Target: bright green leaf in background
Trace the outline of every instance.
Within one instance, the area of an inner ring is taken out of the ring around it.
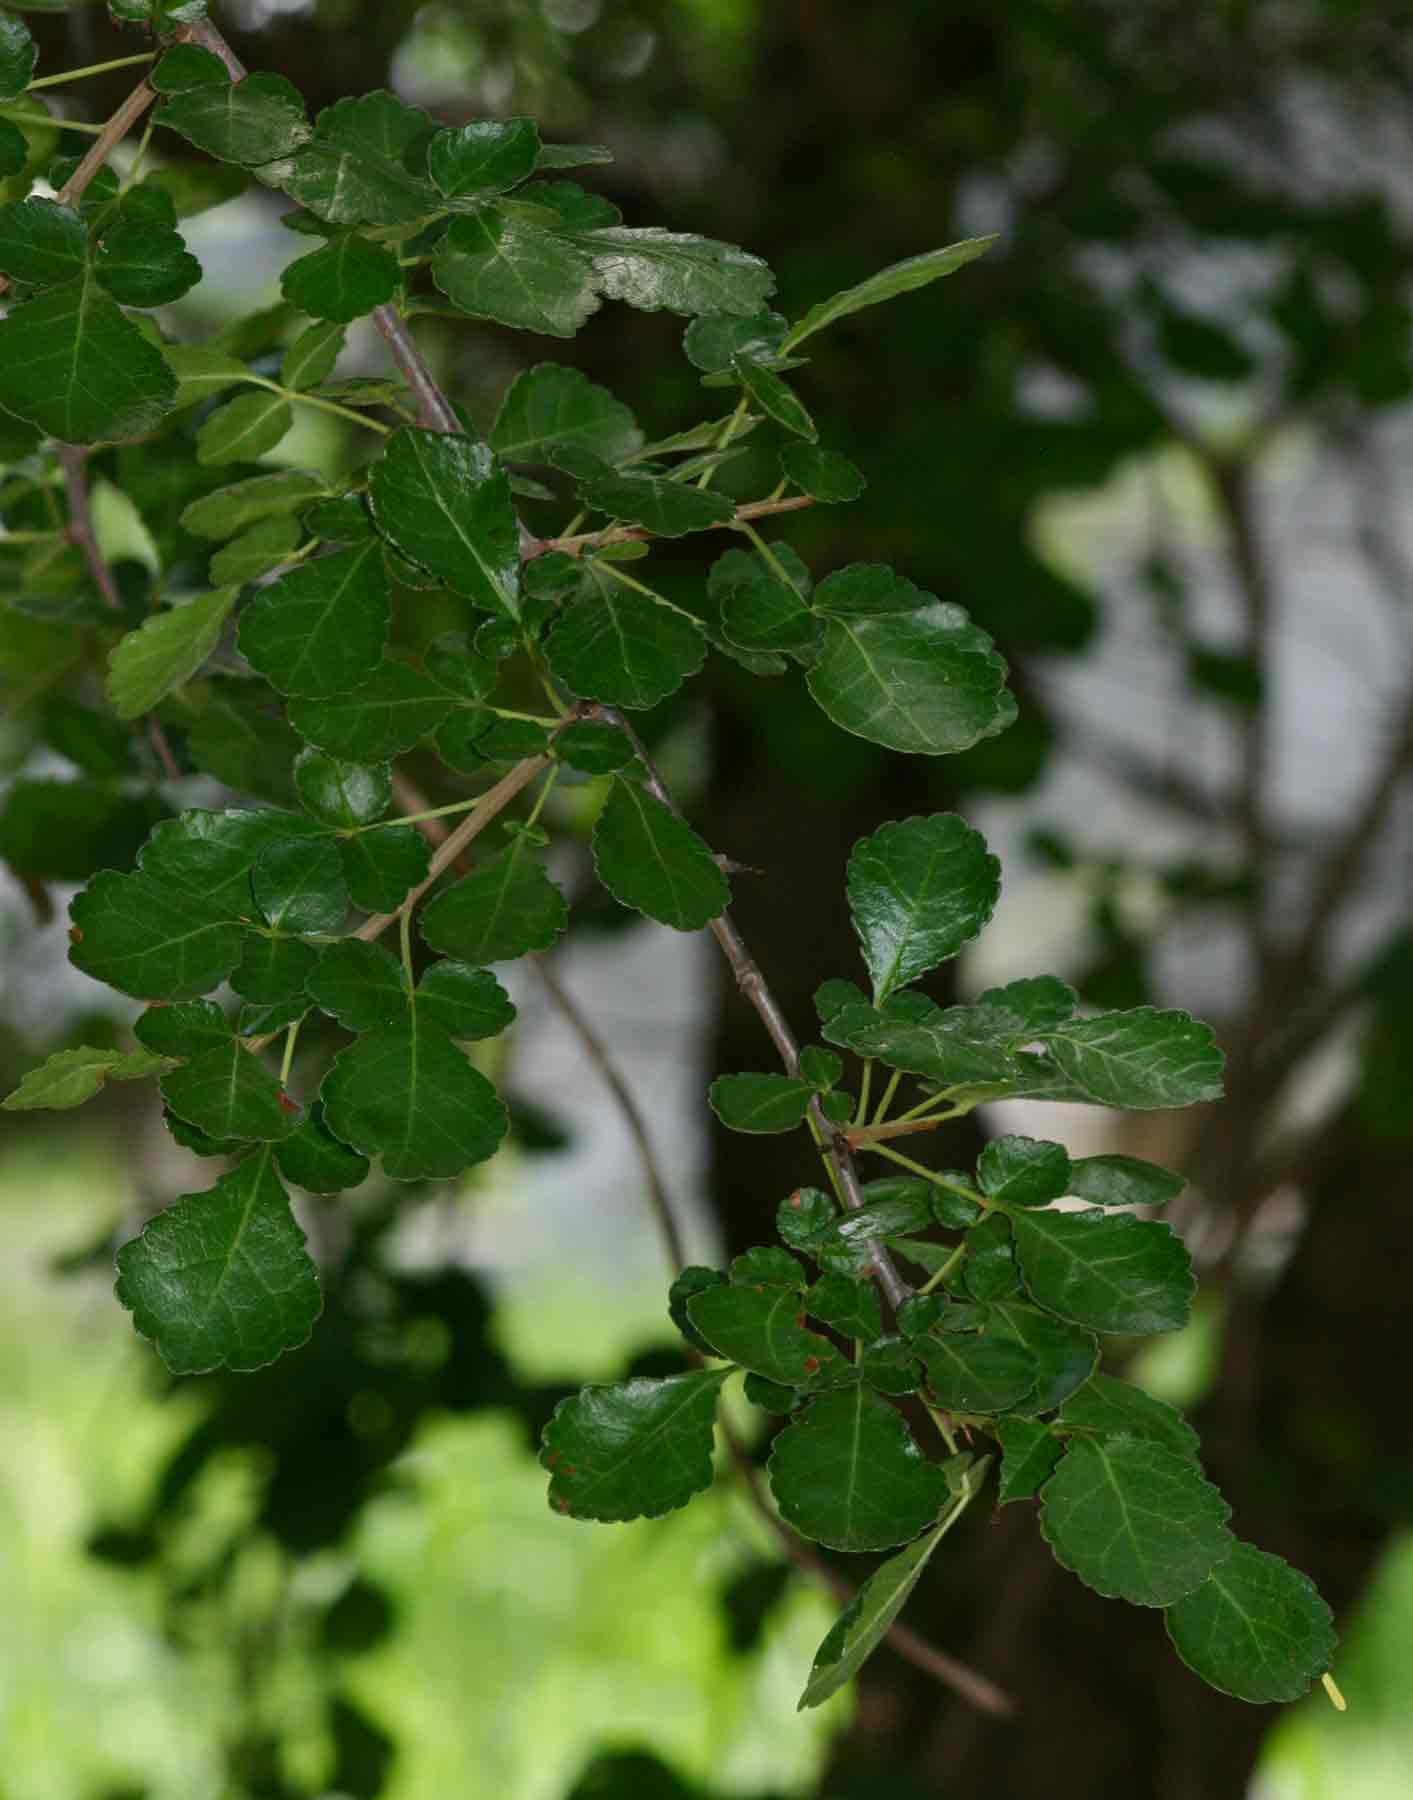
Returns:
[[[277,445],[292,427],[293,413],[290,403],[283,395],[261,390],[243,394],[221,406],[204,421],[197,437],[197,461],[209,466],[256,460]]]
[[[129,1080],[166,1072],[172,1065],[166,1056],[144,1049],[128,1053],[84,1047],[54,1053],[39,1067],[30,1071],[1,1104],[4,1110],[59,1110],[77,1107],[98,1092],[108,1079]]]

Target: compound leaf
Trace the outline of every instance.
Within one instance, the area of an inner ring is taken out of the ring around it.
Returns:
[[[1197,1434],[1176,1408],[1128,1382],[1101,1373],[1095,1375],[1065,1401],[1058,1415],[1062,1424],[1106,1437],[1126,1436],[1157,1442],[1174,1454],[1196,1460],[1200,1449]]]
[[[490,435],[490,444],[497,454],[509,461],[529,463],[553,462],[557,452],[565,449],[585,451],[614,466],[642,447],[643,436],[630,409],[603,388],[592,383],[580,370],[547,362],[521,372],[506,393]]]
[[[384,658],[356,690],[318,698],[302,697],[292,701],[288,709],[289,722],[304,740],[338,758],[383,761],[404,753],[436,728],[452,707],[452,699],[424,674],[399,660]]]
[[[349,894],[356,906],[371,914],[386,913],[399,906],[411,888],[427,876],[432,850],[416,827],[409,825],[391,825],[343,839],[338,846]]]
[[[997,1204],[1027,1207],[1041,1207],[1074,1190],[1070,1184],[1071,1162],[1063,1145],[1013,1134],[990,1140],[977,1163],[978,1180],[983,1192]]]
[[[412,1002],[400,962],[381,946],[349,937],[327,947],[306,982],[306,990],[316,1004],[348,1029],[359,1033],[405,1020]]]
[[[176,1116],[216,1139],[273,1141],[289,1135],[302,1119],[302,1111],[287,1098],[278,1082],[237,1039],[233,1039],[201,1053],[188,1063],[164,1076],[160,1085],[164,1101]]]
[[[568,910],[562,894],[545,872],[531,845],[520,837],[432,901],[421,914],[422,935],[432,948],[475,965],[511,959],[550,947],[566,928]]]
[[[242,655],[277,691],[293,697],[322,698],[355,689],[379,669],[390,625],[389,584],[380,544],[374,538],[301,564],[258,593],[241,614],[237,642]]]
[[[487,444],[469,437],[406,427],[394,433],[372,471],[369,496],[377,526],[407,558],[432,572],[454,589],[490,610],[515,619],[519,616],[519,537],[507,477]]]
[[[1045,1034],[1050,1053],[1065,1075],[1103,1104],[1135,1110],[1185,1106],[1222,1097],[1223,1058],[1211,1027],[1178,1010],[1161,1010],[1146,1006],[1070,1022]]]
[[[826,1385],[847,1372],[847,1366],[829,1340],[801,1326],[802,1306],[797,1287],[744,1284],[735,1282],[712,1285],[686,1302],[688,1318],[715,1353],[782,1386],[800,1389]]]
[[[915,1341],[914,1348],[924,1361],[929,1389],[943,1409],[986,1414],[1004,1411],[1024,1400],[1036,1385],[1037,1365],[1034,1357],[1022,1344],[969,1333],[926,1334]]]
[[[637,1378],[623,1383],[587,1387],[558,1406],[543,1434],[540,1462],[550,1473],[549,1502],[554,1509],[577,1518],[611,1522],[657,1517],[680,1508],[711,1483],[715,1417],[720,1388],[731,1369],[702,1371],[659,1379]]]
[[[575,695],[637,710],[651,707],[675,691],[706,661],[706,638],[696,619],[657,599],[617,585],[571,603],[558,618],[545,644],[545,656],[554,675]]]
[[[144,875],[101,871],[76,898],[71,906],[70,959],[82,972],[124,993],[146,1000],[194,999],[216,986],[234,970],[242,951],[243,927],[203,900]]]
[[[1157,1334],[1179,1329],[1186,1323],[1195,1282],[1186,1248],[1168,1226],[1124,1213],[1107,1215],[1097,1209],[1075,1212],[1019,1210],[1011,1216],[1017,1257],[1026,1288],[1038,1305],[1088,1329],[1110,1333]]]
[[[572,242],[499,206],[488,206],[473,214],[455,218],[439,243],[432,262],[432,279],[457,308],[473,317],[483,317],[511,327],[560,338],[571,338],[600,305],[589,260]]]
[[[417,169],[417,158],[436,127],[428,115],[405,105],[384,90],[346,98],[320,111],[312,135],[295,152],[281,182],[289,194],[321,219],[333,225],[404,225],[440,211],[442,203],[435,187]]]

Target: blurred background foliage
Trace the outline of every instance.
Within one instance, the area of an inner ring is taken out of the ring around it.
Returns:
[[[330,1296],[312,1346],[259,1375],[167,1383],[110,1298],[112,1245],[196,1167],[120,1094],[55,1130],[7,1123],[0,1158],[6,1252],[0,1320],[1,1795],[7,1800],[705,1799],[709,1795],[1141,1795],[1363,1800],[1404,1794],[1413,1757],[1413,1473],[1406,1366],[1413,1131],[1413,530],[1413,183],[1413,11],[1400,0],[875,0],[379,0],[238,0],[220,18],[244,60],[288,75],[316,107],[384,83],[446,121],[530,111],[549,137],[610,145],[600,185],[635,222],[709,231],[767,256],[791,313],[896,258],[983,231],[1001,241],[964,275],[830,333],[800,381],[815,417],[870,480],[858,505],[803,515],[786,534],[815,570],[877,559],[969,609],[1013,659],[1021,722],[958,759],[910,764],[833,730],[788,676],[759,682],[725,661],[649,723],[711,842],[762,874],[737,881],[744,930],[797,1021],[820,978],[853,970],[840,878],[849,843],[884,817],[960,805],[1006,858],[998,924],[955,973],[962,990],[1051,966],[1100,1004],[1187,1004],[1218,1022],[1231,1064],[1222,1108],[1118,1129],[1096,1114],[980,1120],[1153,1155],[1191,1175],[1179,1213],[1209,1295],[1183,1339],[1148,1349],[1130,1372],[1192,1408],[1240,1530],[1313,1574],[1342,1617],[1344,1718],[1317,1699],[1282,1716],[1223,1700],[1174,1664],[1155,1618],[1111,1607],[1052,1568],[1023,1506],[966,1521],[913,1605],[919,1629],[1014,1692],[1020,1717],[992,1722],[884,1653],[853,1697],[797,1719],[792,1697],[830,1613],[727,1485],[684,1514],[636,1527],[573,1527],[548,1514],[531,1448],[537,1424],[576,1378],[674,1365],[635,1166],[567,1048],[528,1003],[509,1076],[522,1098],[516,1148],[455,1195],[376,1191],[306,1217]],[[699,1092],[711,1069],[760,1066],[758,1027],[696,945],[635,931],[586,891],[570,974],[642,1089],[704,1255],[753,1243],[800,1172],[792,1144],[708,1137]],[[9,691],[1,741],[6,896],[0,1077],[97,1030],[101,993],[62,964],[64,883],[132,855],[150,803],[128,800],[57,844],[32,841],[21,783],[73,773],[53,748],[53,693]],[[654,435],[696,420],[703,401],[672,318],[604,311],[568,346],[427,318],[418,328],[447,385],[484,424],[517,367],[570,360],[635,404]],[[191,222],[208,280],[167,321],[193,339],[278,296],[277,271],[298,250],[256,191]],[[32,10],[47,72],[120,54],[127,44],[97,6]],[[321,423],[286,440],[279,460],[345,465],[357,447]],[[161,524],[163,461],[128,449],[111,468]],[[142,531],[114,489],[97,490],[108,554],[142,557]],[[660,552],[665,592],[701,584],[704,555],[693,541]],[[124,92],[121,74],[75,89],[67,117],[102,119]],[[754,488],[766,433],[721,478]],[[354,344],[349,374],[380,366],[372,343]]]

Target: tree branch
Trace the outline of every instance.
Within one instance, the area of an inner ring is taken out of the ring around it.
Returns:
[[[622,543],[652,540],[655,535],[649,528],[641,526],[613,526],[599,531],[557,538],[531,539],[532,548],[522,547],[522,561],[557,550],[576,558],[585,551]],[[809,494],[745,503],[737,508],[733,520],[723,521],[719,529],[726,529],[759,518],[808,508],[815,503]]]

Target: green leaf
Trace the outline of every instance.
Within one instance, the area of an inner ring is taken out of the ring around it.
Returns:
[[[866,487],[865,479],[855,466],[840,453],[823,449],[811,443],[790,443],[780,453],[781,468],[794,485],[817,501],[825,504],[846,503],[858,498]]]
[[[272,935],[253,931],[246,936],[240,961],[230,978],[231,987],[246,1000],[262,1008],[271,1007],[280,1009],[280,1023],[288,1023],[308,1010],[303,988],[318,959],[315,947],[297,938]],[[242,1036],[247,1034],[242,1020]]]
[[[434,283],[461,311],[515,328],[561,338],[571,338],[600,305],[589,260],[574,244],[541,226],[494,206],[454,219],[438,245],[431,264]]]
[[[293,421],[292,404],[281,394],[260,390],[243,394],[225,403],[204,421],[197,436],[197,461],[210,467],[240,461],[253,461],[278,444],[291,428]]]
[[[602,883],[619,902],[679,931],[696,930],[724,911],[730,900],[730,889],[710,850],[696,833],[645,790],[617,776],[595,826],[592,843],[595,866]]]
[[[1071,1164],[1066,1192],[1100,1206],[1162,1206],[1181,1192],[1186,1184],[1184,1177],[1145,1160],[1115,1153],[1110,1153],[1079,1159]]]
[[[206,1192],[181,1197],[117,1252],[117,1299],[132,1312],[137,1330],[153,1341],[165,1364],[175,1374],[202,1373],[222,1366],[239,1371],[255,1370],[308,1340],[322,1305],[317,1275],[267,1149],[262,1149]]]
[[[705,662],[707,646],[701,626],[689,615],[657,599],[616,584],[597,594],[572,602],[560,616],[545,642],[545,656],[552,672],[573,694],[636,710],[649,708],[677,690]]]
[[[481,1040],[498,1035],[513,1022],[517,1011],[500,984],[490,972],[455,960],[440,960],[427,969],[416,989],[415,1005],[456,1040]]]
[[[38,49],[28,28],[22,20],[7,11],[0,14],[0,101],[12,100],[23,93],[33,76],[38,57]]]
[[[176,379],[161,352],[99,287],[89,274],[12,309],[0,324],[0,406],[67,444],[130,440],[153,431],[176,400]]]
[[[61,1110],[76,1107],[91,1097],[110,1079],[127,1080],[162,1074],[173,1066],[169,1058],[145,1048],[127,1054],[112,1050],[83,1047],[54,1053],[39,1067],[30,1071],[0,1105],[2,1110]]]
[[[809,1388],[829,1384],[847,1373],[847,1365],[828,1340],[800,1325],[801,1299],[797,1288],[760,1285],[739,1285],[734,1283],[710,1286],[687,1301],[686,1311],[691,1322],[715,1353],[784,1387]]]
[[[901,261],[878,272],[861,283],[811,307],[789,333],[781,347],[786,352],[792,350],[810,336],[841,318],[928,284],[955,271],[985,252],[996,240],[994,235],[963,240],[950,246]]]
[[[1069,1020],[1077,1007],[1078,997],[1072,988],[1052,975],[1019,979],[1005,986],[987,990],[978,997],[976,1006],[996,1011],[1012,1040],[1018,1043],[1029,1042],[1044,1032]]]
[[[217,587],[242,586],[256,581],[288,559],[298,547],[301,535],[298,522],[291,517],[274,517],[258,522],[212,556],[209,568],[210,581]]]
[[[615,518],[642,525],[658,537],[678,537],[727,523],[735,516],[735,506],[728,498],[713,491],[657,477],[627,474],[591,482],[584,494],[590,506]]]
[[[985,1301],[999,1300],[1016,1291],[1020,1284],[1014,1258],[1009,1220],[1003,1213],[991,1212],[968,1232],[966,1240],[967,1255],[961,1272],[967,1292],[976,1300]]]
[[[138,307],[153,307],[173,303],[198,284],[202,277],[201,262],[187,250],[184,239],[169,225],[138,218],[120,218],[101,233],[94,255],[94,271],[103,287],[119,304]]]
[[[306,983],[306,990],[317,1005],[349,1030],[359,1032],[405,1021],[412,1003],[400,962],[382,947],[349,937],[326,948]]]
[[[1024,1345],[1037,1363],[1038,1379],[1035,1391],[1018,1410],[1027,1415],[1052,1411],[1092,1377],[1098,1358],[1098,1342],[1091,1333],[1015,1298],[1009,1298],[988,1305],[985,1324],[990,1335],[1008,1338]]]
[[[995,1434],[1002,1447],[1003,1457],[997,1500],[1003,1504],[1033,1497],[1053,1472],[1063,1447],[1047,1426],[1033,1419],[1011,1415],[996,1421]]]
[[[807,1312],[813,1317],[834,1328],[844,1335],[865,1340],[876,1339],[883,1328],[877,1293],[871,1283],[838,1273],[825,1273],[810,1289],[806,1298]]]
[[[295,1186],[315,1194],[335,1194],[360,1185],[367,1178],[370,1168],[368,1159],[339,1141],[323,1126],[321,1111],[317,1108],[295,1131],[275,1146],[274,1155],[281,1175]]]
[[[659,1517],[680,1507],[711,1484],[715,1413],[721,1386],[730,1369],[702,1371],[658,1380],[639,1378],[617,1384],[589,1387],[559,1404],[543,1434],[540,1462],[550,1473],[549,1502],[554,1509],[577,1518],[612,1522]]]
[[[327,1123],[337,1137],[369,1156],[380,1155],[385,1175],[395,1180],[447,1179],[492,1156],[508,1130],[508,1116],[491,1082],[474,1068],[443,1029],[414,1009],[404,1022],[377,1028],[340,1052],[320,1089]]]
[[[1096,1432],[1103,1436],[1126,1436],[1156,1442],[1174,1454],[1196,1460],[1200,1448],[1197,1434],[1176,1408],[1127,1382],[1099,1373],[1066,1400],[1059,1414],[1061,1423],[1082,1432]]]
[[[409,107],[384,90],[342,100],[320,111],[311,138],[296,151],[281,181],[287,192],[325,222],[338,225],[406,225],[444,209],[435,187],[419,171],[419,159],[436,126],[426,113]]]
[[[978,1180],[983,1192],[998,1204],[1037,1208],[1073,1191],[1069,1155],[1061,1144],[1019,1136],[1009,1135],[992,1140],[983,1151],[977,1165]]]
[[[258,593],[241,614],[238,635],[240,654],[280,692],[293,697],[319,699],[357,689],[380,668],[391,619],[388,579],[379,542],[372,538],[301,564]]]
[[[572,241],[591,257],[594,280],[606,298],[617,300],[644,311],[666,310],[686,316],[709,312],[745,315],[757,314],[775,287],[774,277],[764,261],[729,244],[691,234],[677,234],[658,228],[635,229],[616,226],[572,233]]]
[[[1004,1411],[1026,1398],[1036,1384],[1037,1369],[1035,1360],[1021,1344],[970,1334],[949,1333],[944,1335],[930,1333],[914,1341],[914,1350],[920,1354],[927,1372],[927,1383],[938,1404],[948,1410],[987,1414]]]
[[[342,324],[334,320],[321,319],[300,333],[286,351],[281,363],[280,385],[298,392],[316,388],[330,376],[346,344],[346,333]]]
[[[710,1086],[709,1101],[718,1118],[730,1129],[747,1133],[773,1133],[791,1130],[803,1123],[815,1089],[810,1082],[775,1074],[736,1074],[717,1078]]]
[[[770,1485],[783,1519],[804,1537],[836,1549],[854,1551],[882,1550],[909,1541],[935,1521],[947,1499],[947,1483],[941,1468],[922,1457],[902,1416],[861,1382],[813,1401],[804,1413],[775,1438],[769,1465]]]
[[[256,476],[222,487],[190,503],[180,515],[180,523],[189,533],[217,541],[228,539],[257,520],[296,512],[328,492],[323,477],[300,470],[284,470]]]
[[[634,760],[634,749],[625,734],[615,726],[590,722],[576,722],[557,733],[554,749],[558,758],[579,771],[594,775],[615,773]]]
[[[13,780],[0,806],[0,861],[9,862],[14,873],[34,881],[82,881],[103,867],[130,867],[139,845],[154,825],[167,811],[153,793],[124,792],[110,781],[68,780]]]
[[[428,172],[445,201],[477,206],[484,195],[507,191],[528,178],[535,171],[541,151],[538,127],[531,118],[517,117],[506,120],[476,120],[457,128],[448,127],[436,133],[427,147]]]
[[[33,153],[30,139],[8,118],[0,117],[0,179],[23,175]],[[42,131],[43,127],[33,128]]]
[[[369,914],[386,913],[400,905],[411,888],[427,876],[431,853],[427,840],[412,826],[390,826],[344,839],[338,848],[352,903]]]
[[[185,891],[231,919],[252,919],[256,913],[250,877],[257,860],[267,846],[285,839],[313,836],[317,828],[296,814],[270,809],[226,809],[219,811],[193,810],[157,825],[141,853],[139,863],[144,876]]]
[[[1276,1556],[1239,1541],[1229,1557],[1198,1587],[1167,1609],[1164,1625],[1183,1663],[1212,1686],[1241,1700],[1257,1704],[1296,1701],[1330,1665],[1337,1642],[1330,1611],[1310,1580]]]
[[[538,158],[537,167],[543,170],[560,169],[611,163],[614,159],[613,152],[605,146],[581,144],[560,144],[556,145],[542,145]]]
[[[165,51],[149,73],[149,83],[161,94],[179,93],[201,86],[223,87],[229,83],[230,77],[221,60],[212,52],[190,43],[180,43]]]
[[[808,412],[788,385],[773,371],[746,357],[737,354],[732,363],[732,372],[746,393],[762,412],[789,431],[813,443],[819,434]]]
[[[302,697],[292,701],[288,709],[289,724],[308,742],[341,759],[388,760],[406,752],[433,731],[451,709],[452,699],[420,672],[395,659],[384,658],[357,690],[319,698]]]
[[[983,1484],[990,1459],[983,1458],[963,1471],[961,1487],[935,1528],[880,1566],[860,1588],[821,1643],[797,1710],[821,1705],[854,1677],[886,1636],[914,1590],[934,1550]]]
[[[732,1260],[729,1273],[732,1282],[741,1285],[763,1284],[790,1288],[798,1295],[803,1295],[806,1283],[805,1272],[798,1260],[787,1251],[775,1246],[757,1246],[747,1250]]]
[[[32,197],[20,202],[0,206],[0,270],[15,280],[39,287],[51,287],[82,275],[87,254],[87,232],[75,210],[48,199]]]
[[[643,436],[630,409],[605,389],[590,382],[580,370],[545,362],[522,372],[507,391],[490,434],[490,446],[506,461],[528,463],[553,462],[559,450],[585,451],[615,466],[642,447]]]
[[[327,839],[291,837],[270,844],[261,853],[252,870],[252,887],[256,903],[273,929],[287,934],[334,933],[343,926],[349,903],[337,847]]]
[[[776,361],[788,325],[783,316],[768,310],[748,317],[709,313],[694,318],[684,333],[682,349],[693,366],[706,373],[724,373],[731,370],[733,362],[738,359],[753,363]]]
[[[965,1035],[965,1021],[956,1021],[940,1008],[933,1008],[925,1016],[912,1020],[864,1005],[844,1007],[823,1025],[824,1037],[865,1057],[875,1057],[896,1068],[929,1077],[944,1086],[976,1082],[1006,1084],[1016,1071],[1012,1060],[1004,1050]]]
[[[162,344],[161,351],[179,382],[173,410],[181,410],[204,401],[244,379],[248,372],[245,363],[221,350],[207,345]]]
[[[166,695],[193,678],[219,643],[224,625],[238,595],[238,588],[228,586],[194,598],[175,608],[152,614],[137,630],[127,633],[111,652],[106,688],[108,697],[120,718],[131,719],[151,711]]]
[[[148,1000],[195,998],[209,991],[230,975],[241,955],[243,928],[204,901],[144,875],[102,871],[75,899],[71,907],[70,960],[79,970],[124,993]]]
[[[383,456],[373,465],[369,496],[377,527],[406,556],[488,610],[519,619],[519,532],[506,476],[487,443],[468,437],[404,426],[388,440]]]
[[[689,1265],[681,1270],[671,1283],[668,1296],[668,1310],[671,1321],[688,1343],[708,1356],[716,1355],[712,1345],[705,1340],[692,1324],[687,1312],[688,1301],[709,1287],[725,1284],[727,1278],[721,1271],[699,1265]]]
[[[1167,1607],[1200,1586],[1231,1554],[1235,1543],[1226,1523],[1230,1509],[1194,1463],[1154,1443],[1118,1437],[1107,1441],[1073,1440],[1042,1492],[1041,1530],[1058,1561],[1099,1593],[1139,1605]]]
[[[272,705],[275,698],[261,682],[225,678],[204,683],[202,711],[192,724],[187,739],[187,752],[194,767],[235,789],[282,805],[295,800],[291,765],[301,748],[300,740]]]
[[[254,167],[290,155],[310,136],[303,99],[296,88],[281,75],[260,71],[235,83],[206,80],[168,96],[155,115],[158,124],[173,130],[199,148],[221,160]]]
[[[567,907],[562,894],[546,874],[531,845],[519,836],[512,843],[437,897],[421,913],[421,934],[432,948],[475,965],[513,959],[527,953],[549,949],[567,925]]]
[[[768,571],[733,582],[713,582],[719,604],[721,633],[736,647],[752,653],[811,650],[819,637],[820,623],[797,589]]]
[[[821,653],[807,674],[809,689],[825,714],[846,731],[893,749],[926,756],[961,751],[1004,728],[1014,717],[1014,703],[1005,687],[1006,665],[985,633],[971,624],[961,607],[937,601],[884,568],[856,565],[828,577],[814,593],[815,609],[828,617]],[[889,610],[864,610],[867,605],[890,602]]]
[[[173,1004],[162,1004],[149,1008],[135,1023],[134,1032],[143,1047],[163,1057],[190,1058],[227,1041],[233,1033],[221,1007],[204,999]]]
[[[1071,1022],[1045,1034],[1050,1053],[1066,1076],[1104,1104],[1135,1110],[1178,1107],[1221,1098],[1223,1058],[1211,1027],[1178,1010],[1160,1010],[1146,1006]]]
[[[875,1004],[956,954],[981,931],[991,917],[1000,891],[1000,863],[987,852],[984,838],[953,813],[891,822],[855,844],[848,864],[847,889],[852,918],[873,983]]]
[[[1195,1285],[1187,1250],[1168,1226],[1123,1213],[1106,1215],[1097,1209],[1080,1212],[1019,1211],[1012,1216],[1017,1256],[1026,1288],[1039,1305],[1076,1324],[1107,1333],[1159,1334],[1185,1326]]]
[[[250,178],[244,169],[210,162],[170,163],[147,174],[141,186],[163,192],[172,200],[179,219],[194,217],[240,196],[250,184]]]
[[[174,1114],[216,1139],[273,1141],[288,1135],[302,1119],[302,1110],[289,1100],[278,1082],[238,1040],[233,1039],[201,1053],[188,1063],[163,1077],[161,1084],[162,1099]]]
[[[287,300],[312,318],[344,324],[363,316],[391,299],[399,287],[400,272],[396,255],[357,233],[348,233],[286,267],[281,277],[281,290]]]

